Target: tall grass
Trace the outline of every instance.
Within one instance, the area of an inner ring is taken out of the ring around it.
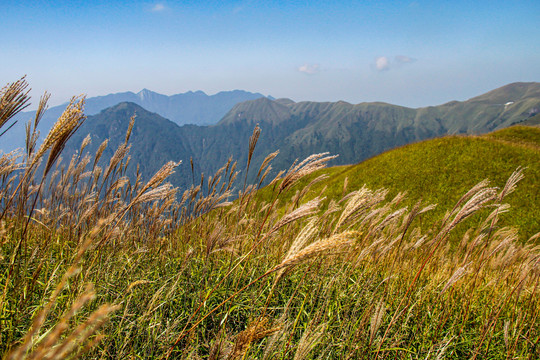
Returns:
[[[333,157],[323,154],[312,155],[269,181],[270,196],[255,196],[276,154],[270,154],[259,170],[255,185],[244,184],[235,201],[229,202],[238,173],[232,159],[217,172],[181,194],[165,180],[179,164],[167,163],[146,183],[138,175],[133,183],[126,177],[130,131],[105,168],[98,165],[107,143],[95,154],[84,154],[91,137],[85,138],[78,153],[64,161],[58,160],[64,144],[84,120],[82,98],[73,100],[41,146],[37,145],[36,127],[47,103],[44,95],[38,114],[28,126],[26,152],[4,154],[0,159],[1,188],[0,348],[5,358],[58,359],[70,357],[107,358],[259,359],[454,358],[534,358],[540,356],[539,284],[540,252],[533,239],[519,242],[517,230],[498,226],[499,219],[509,210],[504,201],[523,177],[519,168],[500,190],[484,180],[465,194],[432,228],[422,229],[416,224],[434,206],[418,202],[410,208],[403,206],[403,194],[387,200],[388,190],[361,188],[350,191],[344,183],[342,196],[323,207],[325,192],[307,202],[304,197],[312,185],[325,179],[320,176],[298,191],[294,185],[321,168]],[[7,120],[22,108],[25,100],[24,79],[3,89],[0,114],[8,114]],[[252,154],[261,130],[256,128],[246,151]],[[450,241],[450,233],[461,241]],[[467,224],[481,224],[465,230]]]

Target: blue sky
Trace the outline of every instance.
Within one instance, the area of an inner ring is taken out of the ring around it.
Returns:
[[[0,81],[5,84],[26,75],[33,89],[34,103],[45,89],[52,93],[51,105],[63,103],[72,96],[84,93],[93,96],[124,91],[138,91],[144,88],[169,95],[194,90],[202,90],[209,94],[225,90],[241,89],[296,100],[331,101],[344,100],[349,102],[382,101],[412,107],[435,105],[452,100],[463,100],[514,81],[540,81],[540,26],[536,23],[540,13],[540,1],[294,1],[73,1],[0,1],[2,40],[0,44]]]

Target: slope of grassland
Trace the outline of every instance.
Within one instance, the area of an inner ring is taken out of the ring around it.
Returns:
[[[518,227],[523,238],[528,238],[540,230],[540,128],[523,126],[514,126],[482,136],[449,136],[416,143],[392,150],[355,165],[330,168],[322,170],[299,184],[299,189],[323,173],[329,175],[328,179],[313,186],[310,192],[311,196],[318,194],[326,187],[324,194],[328,199],[340,199],[346,191],[342,189],[347,178],[347,192],[358,189],[365,185],[370,189],[385,188],[390,190],[389,197],[401,192],[407,192],[406,202],[410,205],[421,199],[425,202],[437,204],[437,208],[422,219],[430,225],[434,219],[439,219],[466,191],[479,182],[487,178],[493,186],[503,187],[510,174],[518,167],[525,167],[525,178],[519,183],[516,191],[507,198],[512,210],[502,216],[501,225],[512,225]]]
[[[327,211],[319,197],[303,198],[314,175],[333,158],[314,154],[277,176],[265,190],[268,199],[261,199],[255,186],[245,186],[234,203],[228,202],[237,173],[236,164],[229,161],[213,176],[201,177],[200,184],[181,194],[166,181],[178,164],[167,163],[147,182],[126,177],[131,137],[137,130],[131,126],[108,164],[98,165],[104,146],[91,156],[74,155],[68,166],[55,169],[66,141],[82,123],[84,98],[70,104],[43,144],[37,147],[37,129],[29,128],[26,153],[19,166],[17,153],[6,154],[0,158],[0,342],[0,356],[4,359],[232,359],[540,359],[540,272],[540,247],[520,242],[517,232],[497,222],[501,214],[510,226],[531,225],[528,216],[537,214],[538,134],[523,128],[515,128],[478,138],[444,138],[405,147],[354,166],[329,169],[329,176],[311,189],[322,193],[320,186],[329,185],[326,196],[337,201]],[[23,79],[0,91],[0,128],[29,101]],[[406,187],[411,203],[421,196],[427,201],[439,203],[439,211],[423,212],[424,206],[404,208],[400,198],[381,190],[358,189],[365,182],[371,187],[388,186],[394,194]],[[502,193],[484,183],[469,189],[478,180],[489,176],[499,187],[517,165],[530,166],[517,192],[511,191],[521,178],[521,170],[512,174]],[[509,200],[519,212],[517,218],[508,218],[503,203]],[[249,142],[249,156],[253,155],[257,131]],[[259,171],[267,175],[273,153]],[[88,138],[81,144],[79,154],[89,145]],[[448,199],[466,194],[455,204]],[[451,215],[441,221],[446,209]],[[46,160],[42,173],[37,167]],[[428,227],[427,216],[435,226]]]

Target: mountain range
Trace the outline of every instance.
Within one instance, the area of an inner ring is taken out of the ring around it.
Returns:
[[[131,102],[140,106],[149,111],[154,112],[172,121],[178,125],[190,124],[205,125],[215,124],[237,103],[264,97],[264,95],[241,90],[225,91],[212,95],[207,95],[203,91],[187,92],[168,96],[151,91],[146,88],[137,93],[124,92],[88,98],[85,102],[85,114],[94,115],[105,109],[123,102]],[[35,117],[35,110],[18,114],[14,119],[17,123],[0,141],[0,149],[7,151],[24,146],[25,123]],[[45,113],[38,129],[45,135],[65,109],[66,104],[49,108]]]
[[[109,138],[109,146],[101,161],[105,164],[118,146],[123,142],[130,118],[133,114],[137,115],[131,138],[131,161],[126,172],[133,177],[138,163],[143,178],[147,179],[169,160],[184,162],[170,179],[173,184],[184,188],[197,181],[200,172],[210,176],[231,157],[239,161],[239,170],[245,170],[248,152],[248,143],[254,127],[258,124],[262,130],[257,147],[253,155],[252,173],[256,173],[258,166],[267,154],[279,149],[280,153],[273,162],[274,170],[285,169],[296,159],[302,159],[313,153],[329,152],[340,156],[330,165],[354,164],[393,148],[427,139],[450,134],[480,134],[507,127],[513,124],[534,121],[540,112],[540,83],[514,83],[462,102],[454,101],[438,106],[414,109],[383,103],[363,103],[355,105],[344,102],[297,102],[287,99],[271,99],[262,97],[237,104],[216,124],[208,126],[186,125],[181,126],[132,102],[123,102],[88,118],[67,146],[66,155],[77,150],[82,140],[87,134],[91,134],[92,143],[86,150],[93,154],[102,141]],[[193,160],[194,175],[189,164]]]

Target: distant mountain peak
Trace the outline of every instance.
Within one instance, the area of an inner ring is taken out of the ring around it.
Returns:
[[[138,92],[137,95],[141,101],[144,101],[156,96],[165,96],[152,91],[148,89],[145,88]]]
[[[291,111],[288,106],[265,97],[263,97],[256,99],[243,102],[235,105],[219,123],[220,124],[243,122],[252,123],[265,123],[278,124],[288,119],[291,115]]]
[[[103,114],[103,113],[107,114],[124,113],[128,113],[132,115],[136,115],[138,116],[142,114],[154,114],[160,117],[159,114],[154,113],[146,109],[134,102],[128,101],[123,102],[119,103],[108,108],[102,110],[99,114]]]
[[[275,102],[284,105],[291,105],[296,103],[291,99],[287,98],[286,98],[279,98],[274,100]]]
[[[526,97],[536,97],[540,96],[540,83],[536,82],[515,82],[503,86],[471,99],[467,100],[469,102],[483,102],[502,105],[522,99]]]

